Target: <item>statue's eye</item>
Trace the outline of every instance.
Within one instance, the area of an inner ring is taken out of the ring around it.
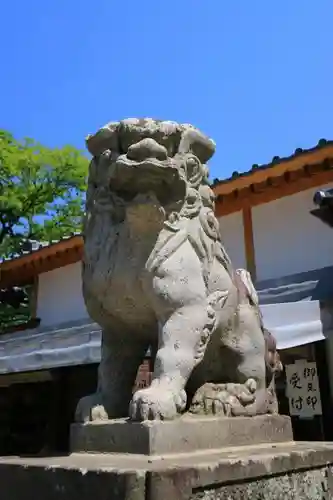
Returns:
[[[198,194],[195,192],[190,192],[187,196],[187,202],[188,204],[192,204],[196,203],[196,202],[198,198]]]
[[[187,166],[191,168],[192,166],[192,168],[196,166],[197,166],[198,162],[196,158],[195,157],[192,157],[188,158],[187,162]]]

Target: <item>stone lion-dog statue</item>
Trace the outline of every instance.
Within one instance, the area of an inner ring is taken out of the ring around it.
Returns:
[[[215,152],[215,143],[191,125],[149,119],[129,119],[109,124],[87,138],[87,148],[93,157],[90,163],[84,224],[83,293],[88,313],[103,329],[97,392],[81,399],[76,409],[76,421],[81,422],[127,417],[136,421],[173,419],[183,413],[232,416],[249,416],[278,412],[274,383],[275,373],[282,370],[274,339],[264,327],[258,304],[258,297],[248,272],[234,269],[221,241],[219,224],[214,214],[214,194],[209,184],[207,162]],[[151,386],[132,393],[137,371],[149,348],[155,360]]]

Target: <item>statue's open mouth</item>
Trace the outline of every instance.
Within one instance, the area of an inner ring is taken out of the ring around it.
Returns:
[[[155,158],[147,158],[141,161],[132,160],[126,155],[120,155],[117,159],[115,163],[119,168],[126,169],[138,169],[148,172],[153,175],[165,176],[170,174],[174,176],[176,172],[178,172],[177,164],[170,158],[163,160],[159,160]]]
[[[182,172],[177,164],[171,157],[164,160],[159,160],[155,158],[147,158],[141,161],[131,160],[126,154],[122,154],[113,162],[113,171],[110,180],[110,186],[112,190],[136,194],[150,191],[154,191],[159,196],[166,193],[170,198],[170,191],[177,193],[177,197],[185,195],[186,185],[186,180]]]

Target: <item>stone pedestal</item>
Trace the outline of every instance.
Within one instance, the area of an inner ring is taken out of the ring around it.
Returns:
[[[186,415],[178,419],[171,421],[158,421],[132,422],[125,419],[83,424],[73,424],[71,428],[71,451],[76,452],[101,453],[123,453],[153,455],[160,455],[191,452],[195,451],[217,449],[234,446],[242,446],[265,443],[277,443],[293,441],[291,421],[289,417],[278,415],[266,415],[262,416],[229,418],[221,417],[202,417]]]
[[[75,424],[72,428],[72,454],[65,457],[31,458],[0,458],[0,472],[1,500],[27,500],[34,498],[53,500],[225,500],[233,499],[252,500],[266,499],[275,500],[314,500],[333,499],[333,443],[296,443],[292,441],[291,423],[287,416],[267,416],[247,418],[203,418],[186,416],[171,422],[155,422],[131,423],[124,420],[81,425]]]
[[[260,500],[264,499],[277,500],[321,500],[333,498],[333,444],[317,443],[291,443],[237,447],[222,450],[206,451],[164,456],[152,456],[117,454],[73,454],[67,457],[30,459],[8,458],[0,460],[1,500],[28,500],[34,498],[53,500],[233,500]]]

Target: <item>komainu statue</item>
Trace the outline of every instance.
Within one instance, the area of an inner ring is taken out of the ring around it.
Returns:
[[[221,241],[219,225],[214,213],[214,194],[209,184],[207,162],[214,153],[215,143],[191,125],[148,119],[130,119],[109,124],[87,138],[87,147],[93,158],[90,165],[84,227],[83,292],[88,313],[102,327],[102,348],[97,392],[79,401],[75,419],[80,422],[129,416],[133,420],[172,419],[185,412],[231,416],[248,416],[278,412],[273,379],[281,367],[274,339],[264,327],[258,304],[258,298],[249,274],[243,270],[234,270]],[[154,371],[150,387],[132,393],[137,370],[149,348],[154,358]]]

